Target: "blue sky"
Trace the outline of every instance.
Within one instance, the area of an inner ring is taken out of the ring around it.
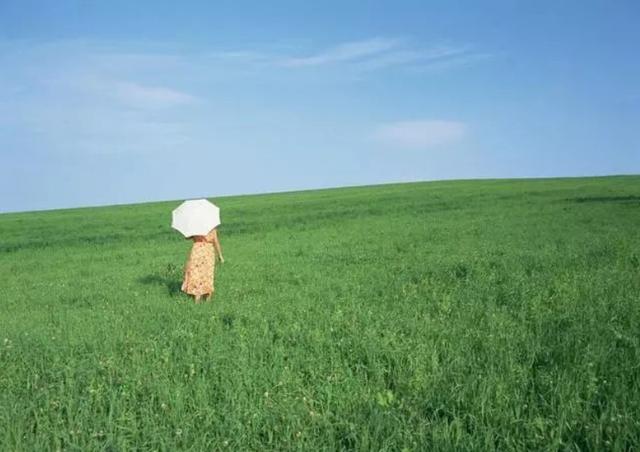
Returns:
[[[640,3],[633,1],[423,1],[225,2],[89,1],[0,1],[0,212],[176,199],[403,181],[467,178],[573,176],[640,173]]]

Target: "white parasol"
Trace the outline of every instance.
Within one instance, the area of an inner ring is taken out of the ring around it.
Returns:
[[[185,201],[172,212],[172,227],[182,233],[185,237],[189,237],[199,235],[206,235],[214,228],[220,224],[220,217],[219,208],[205,199]]]

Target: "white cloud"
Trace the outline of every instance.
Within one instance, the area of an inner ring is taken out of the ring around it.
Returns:
[[[412,67],[436,65],[450,60],[464,57],[468,50],[462,47],[446,46],[439,46],[431,48],[419,50],[411,49],[398,49],[358,63],[357,67],[364,70],[376,70],[396,66]]]
[[[6,87],[0,95],[0,128],[8,126],[12,131],[11,139],[25,147],[42,150],[52,155],[156,154],[186,148],[185,143],[193,142],[194,130],[192,124],[206,104],[201,97],[186,92],[180,87],[188,85],[183,74],[191,74],[187,66],[193,63],[186,57],[149,51],[122,52],[116,47],[90,42],[63,41],[43,44],[16,42],[0,53],[0,62],[7,70],[0,72],[0,85]],[[5,142],[0,152],[10,148]]]
[[[445,58],[440,58],[418,62],[409,69],[413,72],[420,73],[432,73],[448,71],[453,69],[466,67],[496,58],[496,55],[488,53],[464,52],[458,53],[455,53]]]
[[[454,143],[459,141],[465,137],[467,128],[465,124],[457,121],[437,120],[414,120],[389,123],[380,125],[374,133],[374,139],[379,143],[385,146],[398,149],[419,150],[430,149]]]
[[[113,86],[113,91],[117,98],[124,103],[131,106],[145,108],[157,108],[172,107],[195,102],[196,98],[189,94],[170,88],[158,86],[151,86],[130,82],[115,82]]]
[[[0,72],[0,126],[10,126],[16,139],[30,140],[33,146],[56,153],[154,153],[183,145],[187,141],[206,143],[201,137],[211,134],[212,117],[233,123],[242,107],[236,108],[224,89],[233,87],[238,74],[245,77],[240,83],[287,83],[290,79],[311,85],[320,77],[323,81],[333,76],[340,82],[370,71],[385,70],[415,69],[432,64],[444,64],[457,58],[471,58],[475,54],[466,48],[442,45],[419,48],[406,39],[378,38],[346,42],[312,52],[293,51],[291,46],[263,46],[256,49],[220,49],[209,52],[178,52],[172,47],[165,53],[157,49],[132,48],[89,42],[65,42],[43,45],[17,42],[0,49],[0,61],[7,70]],[[465,133],[464,124],[448,121],[407,121],[380,126],[375,135],[377,142],[397,148],[429,148],[460,139]],[[323,74],[315,75],[321,67],[327,69]],[[189,87],[193,93],[184,91],[182,87]]]
[[[278,49],[268,52],[250,49],[229,51],[220,50],[207,55],[219,64],[228,64],[234,67],[253,67],[262,70],[269,68],[284,68],[292,70],[327,68],[347,69],[357,72],[364,72],[394,68],[403,68],[424,71],[430,68],[440,69],[465,65],[488,58],[489,54],[480,54],[468,46],[435,44],[424,47],[417,47],[407,40],[396,38],[376,38],[344,42],[304,56],[295,55],[289,46],[286,50]]]
[[[276,56],[256,51],[250,51],[242,50],[238,51],[226,50],[205,54],[205,57],[214,60],[222,62],[235,63],[274,63],[276,60]]]
[[[287,57],[282,61],[282,65],[290,67],[315,66],[352,61],[376,55],[398,47],[400,41],[396,39],[375,38],[373,39],[343,43],[319,53],[306,57]]]

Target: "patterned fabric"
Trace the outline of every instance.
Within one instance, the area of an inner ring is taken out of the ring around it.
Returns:
[[[195,238],[190,254],[185,266],[184,281],[182,285],[182,290],[188,294],[193,295],[201,295],[212,294],[214,290],[214,279],[215,253],[213,243],[214,229],[208,235],[204,237]]]

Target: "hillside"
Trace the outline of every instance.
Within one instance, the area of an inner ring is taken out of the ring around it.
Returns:
[[[428,182],[211,199],[222,208],[220,237],[227,263],[216,268],[216,293],[211,304],[197,305],[179,291],[182,269],[190,244],[169,227],[173,202],[0,215],[0,450],[403,450],[466,449],[470,450],[639,449],[640,443],[640,175],[597,178]]]

